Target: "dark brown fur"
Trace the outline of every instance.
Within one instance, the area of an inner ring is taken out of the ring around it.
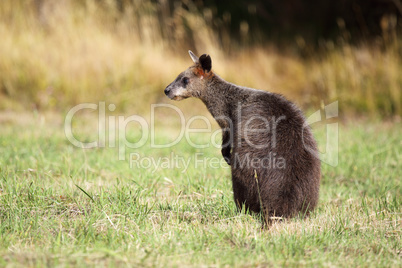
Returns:
[[[279,94],[238,86],[225,81],[211,71],[211,58],[205,54],[198,58],[190,52],[192,58],[195,64],[181,74],[165,90],[165,94],[172,99],[179,100],[190,97],[196,97],[202,100],[223,131],[222,154],[225,159],[231,166],[234,199],[239,209],[243,206],[248,210],[258,213],[263,210],[265,218],[268,222],[272,216],[289,218],[300,213],[304,215],[309,213],[317,205],[319,194],[320,172],[320,162],[316,143],[302,113],[296,106]]]

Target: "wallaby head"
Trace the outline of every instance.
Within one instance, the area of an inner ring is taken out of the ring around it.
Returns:
[[[191,97],[199,97],[203,94],[209,80],[213,77],[211,57],[208,55],[204,54],[198,58],[192,51],[188,51],[193,61],[195,63],[186,70],[178,75],[178,76],[172,83],[168,85],[164,91],[167,96],[171,99],[176,100],[180,100],[185,99]]]

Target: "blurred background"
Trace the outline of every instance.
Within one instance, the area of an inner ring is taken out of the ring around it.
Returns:
[[[402,0],[341,0],[337,1],[255,0],[250,1],[168,0],[7,0],[0,2],[0,111],[47,111],[66,112],[78,103],[104,101],[115,104],[117,111],[143,113],[149,112],[150,103],[173,103],[164,96],[163,89],[182,71],[192,64],[187,52],[190,48],[197,54],[207,53],[211,55],[215,72],[226,80],[237,84],[281,93],[305,109],[317,109],[338,99],[341,116],[360,116],[378,118],[402,116]],[[187,104],[182,104],[184,109],[192,109],[203,106],[192,101]]]

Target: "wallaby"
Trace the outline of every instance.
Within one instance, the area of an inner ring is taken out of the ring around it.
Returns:
[[[292,103],[279,94],[243,87],[227,82],[212,72],[212,61],[209,55],[203,54],[199,58],[189,51],[194,64],[178,76],[164,91],[170,99],[179,100],[194,97],[201,99],[222,129],[222,155],[231,168],[234,199],[237,206],[240,210],[244,208],[257,213],[262,212],[266,223],[271,223],[271,219],[278,217],[289,218],[299,214],[306,215],[316,206],[319,196],[320,172],[320,162],[316,143],[309,127],[301,111]]]

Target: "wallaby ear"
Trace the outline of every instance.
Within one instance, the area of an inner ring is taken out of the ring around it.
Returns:
[[[190,56],[194,63],[199,63],[199,59],[190,49],[188,52]]]
[[[207,73],[211,71],[212,65],[211,57],[208,55],[204,54],[200,56],[199,61],[204,72]]]

